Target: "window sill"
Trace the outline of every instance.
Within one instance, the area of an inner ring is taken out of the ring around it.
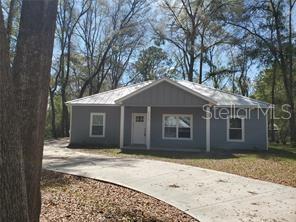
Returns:
[[[186,140],[189,141],[194,139],[192,138],[171,138],[163,137],[162,140]]]
[[[227,142],[246,142],[243,140],[236,140],[228,139]]]
[[[104,135],[91,135],[88,137],[93,138],[104,138],[106,136]]]

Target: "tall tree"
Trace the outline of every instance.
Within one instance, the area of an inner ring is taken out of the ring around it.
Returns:
[[[290,106],[291,117],[289,121],[291,142],[296,144],[296,115],[294,98],[295,96],[295,84],[293,67],[293,56],[295,56],[293,43],[292,39],[295,38],[292,26],[292,13],[296,1],[265,0],[258,1],[251,1],[247,2],[238,10],[237,8],[242,6],[241,4],[234,10],[227,10],[232,13],[224,15],[226,23],[241,30],[245,31],[256,38],[257,45],[266,56],[272,57],[272,61],[275,61],[281,71],[280,73],[283,81],[286,94],[287,101]],[[233,6],[236,7],[235,3]]]
[[[164,27],[155,28],[155,31],[158,36],[174,46],[179,50],[181,58],[183,75],[191,82],[196,76],[199,71],[198,79],[199,83],[203,82],[203,74],[204,54],[212,47],[222,43],[224,38],[221,32],[219,36],[214,42],[207,42],[207,36],[214,35],[218,33],[220,26],[216,23],[215,14],[216,12],[224,7],[224,3],[221,1],[206,1],[202,0],[194,1],[187,0],[175,1],[170,1],[164,0],[162,5],[165,12],[168,16],[169,24],[166,23],[167,29],[161,29]],[[197,62],[198,58],[200,62],[197,69]]]
[[[96,92],[99,92],[101,87],[103,83],[106,78],[110,68],[110,62],[108,65],[108,61],[110,61],[110,52],[112,52],[112,47],[117,46],[117,42],[122,40],[123,36],[128,36],[131,38],[138,38],[138,35],[135,35],[135,33],[141,33],[142,30],[137,28],[141,27],[143,14],[147,9],[147,0],[118,0],[113,2],[112,1],[113,6],[110,12],[109,17],[111,21],[110,23],[105,23],[109,26],[104,30],[106,34],[103,38],[102,44],[99,45],[99,48],[94,60],[94,69],[91,74],[84,79],[83,83],[80,90],[79,97],[83,96],[87,90],[87,89],[93,82],[96,78],[97,84],[97,88]]]
[[[76,0],[63,0],[65,1],[60,1],[58,9],[58,17],[57,21],[58,29],[58,35],[61,51],[60,60],[60,64],[58,74],[60,81],[60,89],[62,108],[62,116],[60,125],[61,131],[61,136],[69,136],[69,116],[68,109],[66,105],[67,97],[67,88],[69,84],[72,49],[73,49],[73,35],[74,37],[76,27],[82,16],[86,14],[89,9],[89,0],[84,0],[80,1],[79,7]]]
[[[18,118],[16,118],[16,103],[12,102],[11,98],[14,98],[14,89],[10,66],[9,49],[8,40],[3,18],[1,0],[0,3],[0,81],[0,156],[0,221],[29,221],[24,171],[24,166],[21,142],[19,138],[21,129],[18,126]]]
[[[49,75],[51,63],[57,5],[57,0],[42,0],[36,1],[24,0],[22,3],[20,29],[17,41],[16,55],[12,67],[10,66],[7,33],[3,22],[2,7],[0,11],[0,53],[1,57],[0,64],[0,120],[1,124],[0,137],[0,169],[1,173],[0,186],[0,221],[39,221],[41,205],[40,188],[40,182],[43,146],[43,140],[47,103],[49,80]]]
[[[160,48],[153,46],[150,47],[141,51],[141,52],[137,61],[135,64],[135,68],[137,73],[138,73],[138,80],[141,81],[153,80],[158,79],[167,75],[166,63],[168,62],[167,57],[168,57],[166,53]]]

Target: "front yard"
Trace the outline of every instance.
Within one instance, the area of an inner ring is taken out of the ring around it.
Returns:
[[[123,221],[121,222],[140,221],[144,222],[161,221],[176,221],[193,222],[197,221],[185,213],[165,203],[147,195],[126,188],[90,179],[53,172],[44,170],[41,183],[42,197],[42,209],[40,221],[44,222],[49,221],[63,221],[79,222],[81,221],[108,222]]]
[[[119,149],[106,148],[102,149],[79,149],[79,151],[84,152],[98,154],[102,154],[117,157],[127,157],[149,159],[153,159],[178,163],[216,170],[235,174],[248,177],[291,186],[296,187],[296,147],[292,148],[288,146],[280,145],[271,145],[268,152],[228,152],[216,151],[209,153],[187,153],[177,152],[143,151],[125,151],[123,152]]]

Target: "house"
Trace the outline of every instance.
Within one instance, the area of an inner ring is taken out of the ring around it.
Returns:
[[[246,97],[225,92],[203,85],[183,80],[174,81],[167,78],[153,81],[148,81],[73,100],[68,102],[71,111],[70,146],[84,145],[107,146],[114,146],[122,148],[139,149],[139,148],[148,149],[179,150],[186,151],[220,149],[247,149],[266,150],[268,146],[268,123],[267,114],[270,104]]]

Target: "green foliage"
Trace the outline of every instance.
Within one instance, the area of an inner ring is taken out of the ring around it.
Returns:
[[[283,86],[282,75],[278,68],[275,72],[275,99],[274,103],[275,107],[274,113],[274,120],[279,129],[279,139],[281,143],[286,144],[288,139],[289,131],[289,123],[287,119],[283,119],[282,117],[287,117],[287,112],[286,114],[287,107],[283,105],[288,103],[287,102],[284,85]],[[256,99],[272,103],[272,83],[273,79],[272,78],[274,70],[272,69],[267,69],[261,73],[257,78],[255,85],[255,92],[253,96]],[[296,98],[294,98],[294,99],[296,103]]]
[[[272,85],[272,81],[273,69],[267,69],[262,72],[261,72],[257,78],[255,85],[255,92],[254,94],[255,98],[271,103]],[[276,81],[275,89],[276,93],[275,98],[276,104],[280,105],[285,103],[285,94],[283,84],[281,78],[281,73],[277,70],[275,75]]]
[[[165,52],[160,48],[153,46],[148,47],[150,48],[145,49],[140,52],[140,55],[135,65],[136,72],[139,74],[139,80],[142,81],[153,80],[161,78],[168,75],[168,71],[167,69],[171,62],[168,58],[167,53]]]

